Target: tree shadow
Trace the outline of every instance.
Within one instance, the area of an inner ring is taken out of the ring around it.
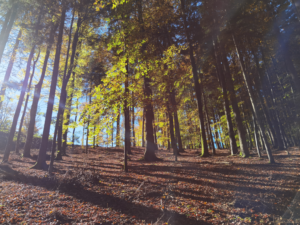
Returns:
[[[15,181],[13,182],[30,183],[36,186],[44,187],[49,190],[53,190],[58,188],[62,192],[72,196],[85,202],[89,202],[95,205],[105,208],[112,208],[117,211],[121,214],[126,214],[132,216],[134,216],[138,219],[143,220],[147,223],[151,223],[156,222],[159,217],[161,222],[167,222],[167,221],[171,224],[180,224],[178,225],[187,224],[193,225],[200,224],[209,224],[204,221],[198,221],[194,219],[187,218],[187,217],[176,212],[165,210],[163,213],[161,210],[134,203],[128,200],[120,198],[113,196],[101,194],[85,189],[82,185],[77,183],[74,186],[74,181],[71,183],[62,183],[52,178],[48,177],[42,177],[26,176],[21,174],[14,170],[10,169],[10,173],[18,174],[13,176],[7,175],[5,177],[6,180]]]

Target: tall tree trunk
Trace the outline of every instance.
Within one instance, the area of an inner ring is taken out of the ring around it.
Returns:
[[[75,137],[75,132],[76,128],[74,126],[72,134],[72,147],[74,147]],[[76,105],[76,109],[75,122],[77,122],[78,110],[78,100],[77,98]]]
[[[5,23],[3,28],[5,28],[3,31],[3,29],[1,30],[0,43],[0,64],[6,44],[8,40],[9,35],[17,17],[18,13],[18,8],[19,4],[17,3],[16,3],[12,6],[12,10],[10,14],[9,22],[6,27],[5,25]]]
[[[0,34],[0,40],[2,40],[5,32],[6,32],[7,27],[10,19],[13,7],[11,7],[11,9],[10,7],[5,15],[5,19],[2,25],[2,28]]]
[[[229,105],[229,101],[227,91],[227,86],[224,73],[218,53],[217,54],[218,47],[215,42],[214,40],[213,42],[214,50],[214,54],[216,65],[217,72],[219,79],[220,84],[222,88],[223,96],[224,111],[226,116],[227,121],[227,125],[229,133],[230,148],[231,154],[232,155],[234,155],[238,153],[238,150],[236,142],[235,137],[232,120],[231,117],[231,113]]]
[[[248,145],[250,151],[252,148],[252,144],[251,129],[249,127],[248,123],[246,121],[246,126],[248,137],[248,142],[249,144]]]
[[[120,147],[120,113],[121,115],[120,108],[117,116],[117,125],[116,140],[116,147]]]
[[[146,146],[144,156],[144,160],[147,161],[153,161],[157,160],[157,158],[155,154],[156,147],[154,142],[153,125],[153,114],[154,116],[153,109],[152,96],[152,92],[150,84],[151,80],[149,77],[144,76],[144,94],[146,101],[144,108],[145,112],[146,128]],[[144,26],[143,17],[142,2],[143,1],[139,0],[137,1],[138,15],[138,21],[141,27],[141,32],[144,33]],[[144,52],[146,46],[144,43],[141,51]]]
[[[50,161],[48,169],[48,173],[51,174],[53,170],[53,167],[55,155],[56,148],[57,142],[56,144],[57,136],[57,128],[58,130],[57,122],[55,128],[54,132],[52,144],[51,151]]]
[[[237,54],[240,65],[241,70],[245,83],[248,94],[249,95],[253,111],[253,115],[255,118],[257,122],[258,129],[260,130],[264,144],[266,148],[267,153],[269,160],[270,163],[275,163],[269,144],[264,133],[264,128],[261,123],[260,119],[256,119],[258,118],[258,113],[257,104],[254,99],[255,99],[254,96],[253,91],[251,86],[250,88],[250,83],[249,78],[245,71],[245,68],[243,60],[238,47],[236,43],[234,35],[232,34],[233,41],[236,49],[236,54]]]
[[[261,159],[261,155],[258,142],[259,142],[258,139],[258,129],[257,129],[255,117],[252,115],[253,127],[254,132],[255,144],[259,159],[260,157]]]
[[[204,118],[203,114],[202,95],[202,90],[201,86],[199,82],[199,76],[198,78],[197,68],[194,56],[193,46],[190,37],[191,37],[189,33],[188,28],[186,17],[185,6],[184,1],[186,0],[181,0],[181,6],[182,14],[184,25],[185,33],[187,41],[189,48],[189,52],[191,63],[194,81],[194,90],[196,94],[198,110],[200,123],[200,128],[202,148],[202,156],[204,157],[209,156],[206,135],[204,129]]]
[[[65,153],[66,153],[67,144],[68,128],[68,127],[70,123],[71,111],[73,95],[75,83],[75,74],[73,71],[73,77],[70,89],[71,89],[71,93],[70,97],[68,101],[68,106],[66,114],[66,120],[64,124],[63,140],[62,147],[62,152]]]
[[[225,68],[225,72],[224,75],[225,75],[228,86],[229,93],[233,111],[234,114],[237,127],[238,137],[239,135],[240,152],[244,155],[242,156],[248,157],[249,155],[249,151],[246,144],[246,133],[241,116],[241,115],[237,102],[236,96],[235,94],[233,82],[227,58],[225,54],[224,46],[222,45],[221,44],[222,58],[223,64]]]
[[[145,111],[143,107],[142,125],[142,147],[145,147],[145,143],[144,134],[145,133],[144,129],[145,115]]]
[[[125,128],[124,141],[125,139],[124,148],[124,171],[127,172],[128,172],[127,159],[127,154],[131,146],[130,141],[130,114],[129,116],[130,110],[129,105],[127,101],[127,100],[129,97],[128,81],[129,73],[129,68],[128,61],[127,59],[126,69],[127,73],[126,71],[125,89],[125,94],[124,92],[125,97],[124,106],[124,122]]]
[[[112,146],[110,147],[113,147],[114,139],[114,124],[112,122]]]
[[[215,146],[214,145],[212,133],[211,128],[210,120],[208,114],[208,110],[206,102],[206,98],[205,93],[203,93],[204,105],[205,111],[207,122],[208,134],[210,138],[211,142],[213,156],[214,155],[216,154]]]
[[[178,153],[177,145],[174,133],[174,129],[173,120],[172,112],[171,112],[169,107],[167,106],[169,121],[169,126],[171,141],[171,145],[173,149],[173,153],[175,156],[175,161],[177,161],[177,157]]]
[[[16,56],[17,50],[19,46],[20,39],[22,35],[22,29],[20,29],[15,43],[11,57],[7,68],[3,82],[1,87],[0,98],[0,109],[2,106],[2,102],[4,101],[6,88],[8,80],[9,80],[14,63]]]
[[[216,115],[213,109],[212,110],[213,114],[214,112],[213,120],[214,124],[215,138],[216,144],[218,149],[221,149],[221,147],[220,143],[218,139],[219,139],[218,131],[216,121]]]
[[[131,122],[132,130],[133,144],[134,148],[136,146],[135,137],[135,132],[134,127],[135,117],[134,106],[132,106],[132,124]]]
[[[147,100],[147,102],[144,110],[145,110],[146,130],[146,147],[144,155],[144,159],[147,161],[153,161],[157,160],[157,158],[155,154],[155,151],[157,147],[155,145],[153,127],[153,112],[152,95],[152,91],[150,85],[150,78],[145,77],[144,80],[145,97]]]
[[[177,136],[178,148],[179,148],[178,151],[180,152],[184,152],[182,145],[182,141],[180,131],[179,121],[178,118],[177,108],[175,92],[174,89],[171,94],[172,104],[174,107],[174,116],[175,128],[176,138]]]
[[[94,129],[93,142],[93,149],[95,149],[96,145],[96,138],[95,131],[96,127],[94,125]]]
[[[67,69],[67,60],[66,62],[64,74],[61,91],[60,99],[59,104],[59,108],[57,117],[59,124],[58,122],[57,150],[57,154],[56,158],[61,160],[63,155],[66,155],[65,152],[62,152],[62,134],[63,118],[64,112],[67,96],[67,88],[68,82],[70,78],[74,68],[76,67],[76,63],[74,63],[76,54],[77,47],[79,39],[79,32],[82,22],[82,17],[79,17],[77,21],[77,28],[73,38],[72,47],[72,54],[70,60],[70,67],[69,65],[68,73],[66,73]],[[70,46],[71,39],[69,39],[69,44]],[[71,34],[70,33],[69,38],[71,38]],[[77,56],[78,58],[78,53]]]
[[[58,24],[52,24],[51,27],[50,34],[47,47],[41,76],[39,81],[36,85],[35,88],[34,95],[30,112],[30,120],[27,132],[26,140],[24,148],[23,157],[30,157],[30,151],[32,143],[34,133],[35,121],[37,110],[39,100],[43,82],[46,72],[51,49],[54,41],[54,36],[56,29],[57,31]]]
[[[269,120],[269,126],[272,131],[273,129],[274,134],[276,138],[275,139],[276,147],[277,147],[282,150],[283,149],[285,149],[285,147],[283,143],[283,140],[280,133],[280,128],[277,120],[276,119],[273,119]],[[269,102],[266,95],[271,94],[269,90],[268,91],[268,87],[264,90],[263,86],[262,89],[263,97],[260,91],[258,91],[259,98],[262,105],[263,109],[268,117],[269,119],[270,117],[270,109],[274,108],[274,105],[269,103]],[[251,48],[252,53],[254,57],[254,59],[259,77],[259,79],[256,79],[257,84],[259,81],[261,85],[262,81],[263,74],[260,67],[259,62],[257,55],[252,46],[252,44],[248,38],[248,40],[249,44]],[[267,104],[267,106],[265,108],[264,102],[268,103]],[[264,101],[264,96],[265,98],[266,101]]]
[[[35,67],[40,55],[40,51],[36,59],[33,64],[33,69],[28,86],[27,94],[24,107],[23,112],[20,123],[19,128],[18,134],[15,146],[15,151],[18,155],[19,151],[19,144],[22,131],[23,123],[25,116],[27,108],[27,106],[30,95],[31,86],[32,80],[34,76],[35,71]]]
[[[33,46],[29,55],[27,63],[26,72],[22,87],[21,92],[17,106],[14,114],[13,121],[11,126],[10,131],[7,142],[3,159],[3,162],[6,162],[8,159],[12,146],[13,139],[14,137],[17,124],[23,101],[25,96],[25,93],[27,89],[29,76],[30,76],[30,72],[31,62],[34,54],[35,46],[34,47]]]
[[[64,6],[61,16],[60,21],[59,32],[57,40],[56,52],[55,57],[54,63],[53,72],[50,89],[49,97],[46,114],[41,144],[38,157],[37,162],[33,168],[38,169],[47,169],[46,158],[46,153],[48,142],[51,123],[53,109],[55,93],[56,89],[58,74],[60,58],[61,49],[64,26],[66,11],[66,7]]]
[[[156,148],[155,150],[158,150],[158,145],[157,141],[158,143],[157,138],[157,127],[155,123],[155,119],[154,114],[153,112],[153,125],[154,123],[153,127],[154,137],[154,141]]]
[[[174,117],[175,131],[177,139],[178,145],[178,149],[179,147],[178,151],[180,152],[184,152],[183,145],[182,147],[182,142],[180,130],[180,126],[179,123],[177,110],[175,110],[174,113]]]
[[[88,116],[87,128],[86,143],[86,149],[85,153],[88,154],[88,150],[89,140],[89,132],[90,118],[90,113]],[[90,91],[89,100],[89,104],[91,104],[91,89]]]

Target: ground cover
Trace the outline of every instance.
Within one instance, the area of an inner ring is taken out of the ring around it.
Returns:
[[[12,154],[8,163],[0,165],[0,224],[72,224],[76,223],[99,224],[224,224],[272,224],[280,220],[288,220],[296,222],[300,217],[300,153],[298,148],[291,148],[287,151],[275,151],[274,156],[277,164],[269,164],[266,155],[260,160],[253,151],[250,158],[242,158],[238,156],[229,156],[228,150],[217,150],[217,155],[206,158],[198,157],[199,152],[195,150],[187,150],[178,157],[178,162],[174,162],[174,157],[171,152],[164,150],[158,150],[157,155],[162,161],[149,163],[139,160],[143,155],[143,148],[133,148],[133,154],[129,156],[129,173],[122,172],[123,162],[123,150],[119,148],[103,148],[89,149],[89,154],[83,153],[83,149],[78,146],[67,150],[67,156],[61,161],[55,161],[55,171],[51,176],[45,171],[29,169],[35,162],[37,150],[33,150],[33,158],[23,158],[18,155]]]

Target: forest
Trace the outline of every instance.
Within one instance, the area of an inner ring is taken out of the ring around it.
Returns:
[[[300,0],[42,0],[0,0],[0,224],[236,224],[257,224],[300,223]]]

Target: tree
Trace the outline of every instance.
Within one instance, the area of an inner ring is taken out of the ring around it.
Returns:
[[[48,142],[52,113],[53,109],[55,92],[56,88],[58,73],[60,58],[60,54],[62,42],[63,31],[65,19],[65,16],[67,8],[65,5],[63,5],[60,19],[59,32],[57,41],[55,58],[52,77],[50,90],[48,103],[47,104],[47,108],[45,121],[43,131],[42,140],[41,145],[39,151],[39,155],[36,163],[33,167],[33,168],[38,169],[47,169],[48,167],[46,163],[46,154]]]

